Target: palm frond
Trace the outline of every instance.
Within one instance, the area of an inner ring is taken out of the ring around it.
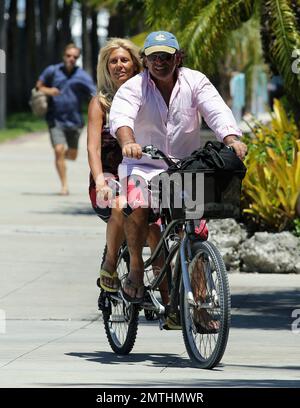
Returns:
[[[283,77],[286,90],[293,95],[300,95],[300,74],[292,71],[292,65],[294,61],[293,50],[300,50],[300,34],[297,28],[297,23],[295,15],[288,0],[265,0],[264,5],[265,13],[269,14],[268,32],[269,30],[269,48],[268,55],[272,63]]]
[[[205,72],[212,72],[216,71],[216,63],[217,59],[225,50],[224,43],[229,32],[238,28],[251,17],[254,7],[254,0],[212,0],[198,12],[192,20],[179,35],[183,46],[187,51],[187,53],[193,61],[195,68],[203,70]]]
[[[195,0],[192,2],[189,0],[170,0],[166,1],[158,0],[145,0],[146,16],[146,23],[151,29],[166,30],[176,33],[190,22],[194,15],[198,13],[202,8],[206,6],[209,0]]]

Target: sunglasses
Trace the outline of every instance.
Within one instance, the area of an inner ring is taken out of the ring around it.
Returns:
[[[148,61],[153,62],[157,60],[158,59],[163,62],[163,61],[167,61],[167,62],[171,61],[175,54],[165,53],[166,52],[162,52],[160,53],[154,53],[147,56]]]
[[[77,55],[75,56],[71,54],[65,54],[67,58],[72,58],[77,59],[80,57]]]

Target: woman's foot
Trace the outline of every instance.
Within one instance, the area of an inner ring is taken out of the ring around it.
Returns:
[[[116,271],[116,263],[112,263],[106,258],[101,267],[100,272],[100,286],[105,290],[109,292],[116,292],[119,290],[120,286],[120,281],[118,275]]]
[[[118,275],[116,271],[110,272],[102,268],[101,267],[100,274],[100,284],[101,288],[108,292],[116,292],[119,290],[120,286],[120,281],[118,277]]]

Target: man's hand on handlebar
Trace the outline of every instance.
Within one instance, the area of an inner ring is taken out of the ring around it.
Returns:
[[[234,141],[227,146],[229,146],[233,149],[238,157],[243,161],[247,153],[247,145],[242,142],[237,140],[235,141]]]
[[[126,157],[136,159],[141,159],[142,155],[142,148],[139,144],[134,142],[129,142],[131,143],[126,143],[122,148],[122,153],[124,157]]]
[[[247,145],[240,141],[236,135],[229,135],[225,137],[223,141],[225,145],[226,145],[232,149],[233,149],[237,156],[243,161],[247,153]]]

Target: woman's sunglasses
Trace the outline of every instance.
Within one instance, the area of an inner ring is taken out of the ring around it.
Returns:
[[[167,52],[162,52],[160,53],[153,53],[147,56],[148,61],[153,62],[157,60],[158,59],[163,62],[163,61],[167,61],[167,62],[171,61],[175,54],[165,53]]]

